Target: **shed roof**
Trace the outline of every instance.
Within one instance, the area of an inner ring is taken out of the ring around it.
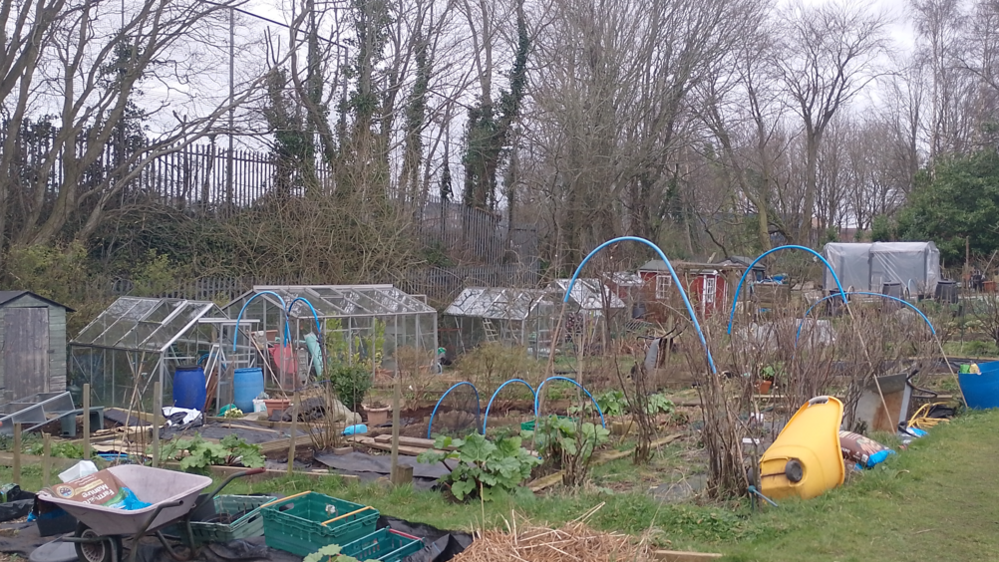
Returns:
[[[689,270],[693,269],[700,270],[710,269],[717,270],[746,270],[747,264],[732,260],[725,260],[717,263],[703,263],[679,261],[671,263],[676,270]],[[637,269],[640,271],[668,271],[668,267],[664,261],[659,259],[654,259],[647,262]],[[763,269],[758,263],[753,269]]]
[[[625,303],[617,294],[597,279],[587,278],[579,278],[573,286],[570,295],[570,300],[574,301],[579,307],[585,310],[601,310],[603,307],[602,289],[608,300],[609,307],[613,309],[626,308]],[[552,282],[550,287],[560,291],[560,301],[565,295],[571,279],[559,279]]]
[[[144,352],[163,352],[205,317],[224,318],[222,311],[212,302],[161,298],[121,297],[108,307],[72,340],[71,345]]]
[[[547,297],[555,300],[552,292],[538,289],[506,288],[502,287],[470,287],[463,290],[461,294],[448,306],[444,313],[451,316],[475,317],[502,320],[522,320],[527,319],[536,306]]]
[[[46,302],[52,305],[60,307],[65,309],[69,312],[75,312],[75,310],[69,307],[39,295],[30,291],[22,290],[15,291],[0,291],[0,306],[5,305],[26,295],[29,295],[35,298]]]

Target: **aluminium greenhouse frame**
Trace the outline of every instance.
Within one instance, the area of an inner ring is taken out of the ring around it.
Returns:
[[[79,387],[89,382],[95,406],[152,408],[155,399],[152,395],[153,381],[160,381],[163,406],[173,405],[172,399],[163,399],[172,395],[172,367],[196,365],[206,358],[229,367],[251,366],[254,360],[253,356],[228,353],[227,346],[235,332],[235,322],[228,319],[219,307],[212,302],[180,299],[131,297],[125,296],[116,300],[80,332],[70,343],[70,381]],[[218,383],[220,401],[224,397],[227,380]],[[245,325],[250,326],[256,320],[248,319]]]
[[[454,326],[455,337],[449,343],[456,353],[464,353],[484,342],[527,347],[529,354],[535,358],[547,356],[550,350],[552,333],[559,311],[558,295],[549,290],[494,287],[468,287],[448,306],[444,313]]]
[[[328,361],[350,363],[359,360],[371,361],[372,371],[394,364],[397,349],[412,348],[426,355],[426,367],[430,368],[435,360],[438,346],[437,311],[422,300],[391,285],[267,285],[255,286],[226,305],[222,310],[232,319],[240,315],[260,320],[254,331],[263,331],[268,344],[287,344],[298,349],[304,349],[307,334],[321,332]],[[287,331],[283,326],[287,317]],[[321,371],[321,367],[315,366],[316,372]]]

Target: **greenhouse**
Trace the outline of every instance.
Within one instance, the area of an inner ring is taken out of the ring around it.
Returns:
[[[428,368],[434,364],[437,350],[437,311],[422,300],[391,285],[312,285],[308,286],[256,286],[222,308],[231,319],[252,318],[260,322],[253,327],[253,341],[237,343],[259,347],[268,346],[273,364],[269,365],[283,388],[289,371],[296,369],[300,380],[312,373],[321,374],[323,361],[370,365],[373,370],[394,368],[397,362],[417,361]]]
[[[533,357],[546,356],[550,345],[551,332],[557,320],[560,306],[555,292],[535,289],[495,288],[473,287],[464,290],[445,310],[445,347],[457,353],[464,353],[484,342],[499,343],[512,346],[525,346]]]
[[[164,406],[172,405],[172,379],[177,368],[203,364],[211,385],[212,373],[217,374],[219,365],[236,367],[249,365],[253,356],[233,354],[231,348],[235,326],[213,302],[176,299],[120,297],[106,309],[70,342],[70,387],[82,388],[84,384],[91,384],[91,395],[95,404],[110,407],[142,407],[146,412],[152,406],[154,382],[161,382]],[[214,388],[226,392],[225,383],[219,385],[216,379]]]

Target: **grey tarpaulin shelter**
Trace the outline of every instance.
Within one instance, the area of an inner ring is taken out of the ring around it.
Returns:
[[[445,347],[456,353],[464,353],[484,342],[526,347],[533,357],[546,356],[551,343],[551,331],[556,323],[560,305],[558,295],[553,291],[535,289],[468,287],[445,310],[445,323],[448,327]]]
[[[28,291],[0,291],[0,387],[2,391],[0,404],[39,393],[61,391],[66,389],[66,316],[72,309]]]
[[[153,381],[162,382],[164,407],[172,404],[172,381],[174,370],[179,366],[195,365],[214,349],[226,352],[227,364],[232,368],[250,365],[253,356],[231,354],[234,325],[213,302],[162,298],[120,297],[76,336],[71,343],[70,377],[75,385],[91,384],[91,392],[96,404],[112,407],[129,407],[135,395],[146,409],[152,406]]]
[[[253,330],[265,331],[269,342],[283,339],[281,335],[283,318],[282,305],[276,294],[291,308],[288,314],[289,344],[301,351],[305,349],[306,335],[316,332],[316,319],[308,305],[300,299],[306,300],[315,310],[330,361],[376,360],[371,362],[374,369],[388,366],[395,359],[397,350],[406,348],[426,356],[426,367],[430,367],[436,357],[437,343],[437,311],[422,299],[389,285],[289,285],[285,286],[256,286],[224,307],[225,314],[235,319],[245,304],[250,302],[242,316],[260,320]]]
[[[823,250],[823,255],[830,263],[845,289],[852,288],[859,291],[882,292],[886,284],[899,284],[902,292],[914,296],[932,296],[940,277],[940,253],[933,242],[876,242],[872,243],[827,243]],[[836,290],[836,284],[830,272],[826,269],[823,286],[827,292]]]

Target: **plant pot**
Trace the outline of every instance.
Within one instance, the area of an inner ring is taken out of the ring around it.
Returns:
[[[761,394],[768,394],[771,389],[773,381],[769,380],[763,380],[758,382],[758,392]]]
[[[389,416],[391,409],[390,407],[381,407],[375,408],[369,407],[365,407],[365,411],[367,418],[367,425],[370,427],[376,427],[388,422]]]
[[[290,400],[286,399],[264,399],[263,401],[266,406],[268,417],[272,416],[274,412],[287,410],[290,406]]]

